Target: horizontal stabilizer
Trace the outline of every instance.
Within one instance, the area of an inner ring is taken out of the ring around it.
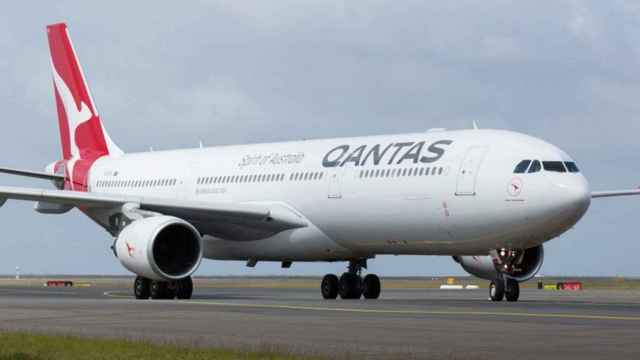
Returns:
[[[0,167],[0,173],[2,173],[20,176],[27,177],[43,179],[45,180],[62,181],[65,179],[63,175],[44,173],[46,172],[38,172],[34,171],[17,169]]]

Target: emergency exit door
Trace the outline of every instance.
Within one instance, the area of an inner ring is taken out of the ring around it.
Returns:
[[[476,185],[479,169],[488,149],[486,146],[474,146],[469,148],[468,148],[458,171],[456,191],[455,196],[476,196]]]

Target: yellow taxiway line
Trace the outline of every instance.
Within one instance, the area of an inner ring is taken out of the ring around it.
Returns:
[[[596,315],[568,313],[538,313],[524,312],[502,311],[477,311],[455,310],[407,310],[385,309],[366,309],[334,307],[308,306],[271,304],[257,304],[239,303],[221,302],[202,300],[177,301],[173,300],[159,300],[163,302],[172,302],[177,304],[204,305],[222,307],[250,308],[261,309],[291,310],[298,311],[333,312],[372,314],[399,315],[440,315],[485,316],[540,318],[574,319],[589,320],[632,321],[640,321],[640,316],[600,315]],[[131,299],[134,297],[106,291],[103,295],[114,298]]]

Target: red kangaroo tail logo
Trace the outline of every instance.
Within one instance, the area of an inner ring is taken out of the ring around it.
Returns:
[[[69,36],[66,24],[60,23],[47,26],[47,31],[51,57],[51,63],[62,150],[67,180],[64,188],[86,192],[89,168],[99,158],[107,155],[118,156],[124,153],[113,142],[108,135],[102,124]]]

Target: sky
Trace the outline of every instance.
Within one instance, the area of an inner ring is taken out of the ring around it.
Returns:
[[[0,22],[0,165],[40,170],[61,157],[45,29],[46,24],[66,21],[101,117],[112,138],[127,152],[196,147],[201,140],[206,146],[313,138],[419,132],[431,128],[469,129],[475,120],[481,128],[499,128],[527,133],[558,145],[576,160],[595,191],[640,186],[640,2],[623,1],[380,1],[376,0],[234,1],[175,2],[135,1],[88,2],[84,1],[13,1],[2,8]],[[14,273],[16,265],[29,274],[127,274],[108,248],[114,239],[77,211],[61,216],[36,214],[31,203],[10,201],[0,209],[0,274]],[[588,213],[574,229],[545,244],[545,262],[541,274],[571,275],[638,276],[640,198],[594,199]],[[449,257],[382,256],[370,262],[370,270],[384,276],[465,274]],[[346,264],[294,264],[290,270],[280,270],[278,264],[261,263],[251,270],[239,262],[205,261],[197,273],[201,275],[318,275],[343,272]],[[0,185],[50,187],[47,182],[0,175]]]

